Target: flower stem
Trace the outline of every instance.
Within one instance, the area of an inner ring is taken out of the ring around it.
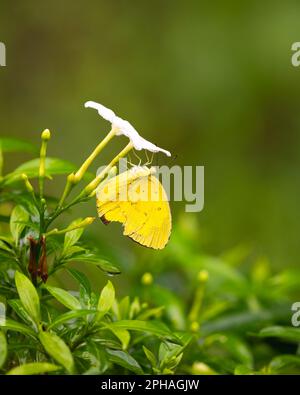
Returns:
[[[131,142],[127,144],[127,145],[101,172],[95,177],[93,181],[90,182],[78,196],[76,199],[79,199],[85,196],[90,196],[96,189],[100,183],[114,165],[123,157],[133,148],[133,144]]]
[[[203,270],[198,273],[198,283],[195,294],[193,303],[189,314],[188,317],[191,322],[197,322],[200,310],[202,306],[203,299],[205,290],[205,286],[208,279],[208,275],[207,271]]]
[[[93,217],[87,217],[79,223],[73,226],[70,226],[66,228],[59,230],[57,228],[53,229],[45,234],[44,236],[47,237],[51,235],[65,234],[65,233],[81,228],[83,228],[89,225],[93,222],[95,218]]]
[[[93,181],[88,184],[78,196],[74,198],[71,202],[64,206],[58,205],[57,209],[53,212],[51,216],[48,220],[45,226],[46,230],[52,222],[61,214],[68,209],[77,204],[87,200],[93,196],[96,189],[100,183],[103,179],[116,163],[130,151],[133,147],[132,143],[130,142],[113,160],[109,163],[99,175],[95,177]]]
[[[44,188],[45,170],[45,163],[47,148],[47,143],[51,136],[50,131],[46,128],[42,133],[41,135],[42,141],[40,153],[40,157],[39,176],[39,183],[40,199],[44,198],[43,197]]]
[[[79,169],[75,174],[76,183],[77,182],[79,182],[94,160],[108,143],[115,135],[116,131],[113,127],[110,132],[107,135],[98,145],[91,154],[85,161]]]
[[[81,180],[88,169],[92,163],[99,154],[115,135],[116,131],[113,127],[110,132],[106,136],[97,146],[87,159],[84,162],[75,174],[72,173],[68,176],[64,191],[58,205],[58,209],[62,207],[66,199],[70,193],[73,187]]]

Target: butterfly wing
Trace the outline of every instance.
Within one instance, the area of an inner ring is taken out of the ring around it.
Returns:
[[[127,198],[128,180],[128,172],[124,172],[117,176],[112,178],[107,182],[100,186],[97,191],[97,206],[98,214],[102,221],[106,224],[112,221],[123,223],[127,220],[120,208],[120,202],[122,199],[122,203],[126,203]]]
[[[171,214],[167,196],[162,185],[156,177],[152,175],[150,175],[132,183],[129,187],[128,194],[130,205],[129,207],[123,207],[127,212],[128,219],[124,224],[124,235],[128,236],[137,242],[147,247],[158,249],[164,248],[169,239],[171,231]],[[136,201],[132,193],[137,189],[143,189],[137,192],[142,194],[142,199]],[[144,190],[145,192],[143,197]]]
[[[131,238],[135,241],[147,247],[158,249],[164,248],[169,239],[171,231],[171,214],[167,196],[162,185],[156,177],[151,174],[143,175],[136,178],[125,172],[107,182],[97,193],[97,205],[98,213],[104,223],[108,223],[112,221],[123,223],[124,229],[123,234]]]

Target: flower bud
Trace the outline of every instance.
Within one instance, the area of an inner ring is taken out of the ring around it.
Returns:
[[[79,225],[81,226],[79,227],[84,227],[89,225],[93,223],[95,219],[95,217],[86,217]]]
[[[151,285],[153,282],[153,277],[151,273],[147,272],[143,274],[141,281],[143,285]]]
[[[34,191],[33,187],[30,182],[27,175],[24,172],[21,176],[22,180],[24,181],[25,185],[26,188],[29,193],[33,193]]]
[[[190,330],[193,332],[198,332],[200,327],[198,322],[197,321],[193,321],[190,325]]]
[[[51,133],[49,129],[46,129],[42,132],[41,137],[43,141],[48,141],[51,137]]]
[[[197,278],[200,283],[204,283],[208,281],[209,277],[209,273],[205,270],[201,270],[198,274]]]

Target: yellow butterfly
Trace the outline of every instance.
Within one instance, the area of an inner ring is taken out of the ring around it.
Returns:
[[[167,243],[169,239],[171,231],[171,214],[167,196],[165,191],[159,180],[154,175],[155,169],[144,166],[135,166],[130,169],[110,179],[99,186],[97,192],[97,207],[99,216],[105,224],[113,221],[122,223],[124,228],[123,234],[129,237],[140,244],[155,249],[163,249]]]

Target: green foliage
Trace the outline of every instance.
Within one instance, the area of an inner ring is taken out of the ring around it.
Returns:
[[[15,273],[15,281],[17,290],[22,304],[25,309],[31,318],[39,325],[41,319],[40,312],[40,304],[39,297],[35,288],[30,280],[23,274],[17,271]]]
[[[56,231],[52,223],[76,204],[83,203],[91,197],[79,195],[69,202],[42,195],[44,178],[40,176],[40,161],[35,159],[20,166],[0,180],[2,190],[0,203],[7,209],[0,239],[0,294],[6,316],[0,316],[0,373],[7,374],[173,374],[180,373],[203,374],[275,374],[300,373],[300,359],[299,355],[300,329],[290,327],[291,307],[300,285],[300,271],[288,269],[279,273],[272,273],[268,259],[251,257],[249,246],[240,245],[218,257],[206,255],[200,250],[198,229],[189,217],[180,218],[174,228],[168,249],[125,271],[131,288],[128,295],[122,296],[113,277],[121,272],[119,266],[103,255],[101,246],[96,249],[86,233],[86,227],[75,228],[85,220],[78,218]],[[45,158],[46,176],[73,172],[77,167],[59,159]],[[101,276],[111,276],[102,289],[90,281],[86,268],[95,270]],[[30,152],[29,146],[7,139],[2,139],[4,151],[23,150]],[[40,194],[36,194],[27,178],[39,177]],[[68,280],[60,274],[64,270]],[[69,279],[76,285],[70,286]]]
[[[60,337],[53,333],[49,332],[45,332],[41,331],[39,334],[39,339],[44,348],[49,355],[66,369],[67,372],[72,373],[74,372],[74,362],[72,354],[69,348],[66,344]]]
[[[2,151],[5,152],[22,152],[37,153],[39,149],[29,142],[14,138],[0,138],[0,146]]]
[[[0,369],[1,369],[5,362],[7,355],[7,343],[5,335],[1,330],[0,332]]]
[[[10,370],[7,374],[10,375],[32,375],[46,373],[53,372],[58,370],[61,368],[58,366],[50,363],[44,362],[35,362],[33,363],[29,363],[22,365],[21,365]]]

